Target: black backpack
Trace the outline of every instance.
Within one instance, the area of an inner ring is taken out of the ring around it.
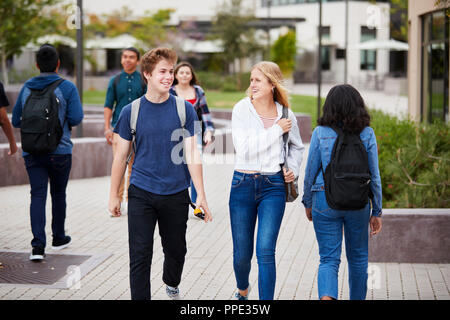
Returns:
[[[345,133],[341,128],[335,127],[331,127],[338,135],[333,148],[330,162],[323,174],[324,178],[326,199],[328,204],[332,209],[341,210],[358,210],[363,208],[367,205],[368,199],[372,197],[370,186],[371,177],[369,168],[367,151],[362,143],[358,134],[351,134]]]
[[[63,79],[59,79],[42,90],[29,89],[32,90],[23,107],[21,123],[21,141],[23,151],[36,155],[48,154],[54,151],[57,147],[63,134],[63,130],[59,118],[59,109],[60,103],[54,92]]]

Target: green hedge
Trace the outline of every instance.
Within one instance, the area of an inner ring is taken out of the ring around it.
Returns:
[[[419,124],[405,120],[399,120],[379,112],[371,112],[372,120],[371,125],[376,133],[379,153],[379,163],[383,192],[383,207],[388,208],[450,208],[450,127],[442,123],[426,124]]]
[[[220,73],[199,71],[196,74],[199,81],[204,90],[217,90],[229,92],[245,91],[249,87],[250,79],[250,73],[247,72],[245,73],[230,75],[224,75]]]

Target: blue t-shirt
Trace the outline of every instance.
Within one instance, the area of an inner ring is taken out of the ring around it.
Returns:
[[[130,184],[152,193],[162,195],[174,194],[188,188],[190,184],[190,175],[186,164],[183,160],[183,155],[181,125],[176,106],[176,98],[171,95],[164,103],[151,103],[145,96],[141,96],[140,108],[136,128],[136,152],[130,179]],[[127,104],[123,109],[114,130],[124,139],[131,141],[132,137],[130,128],[131,104]],[[194,136],[194,122],[199,120],[193,107],[189,102],[185,102],[186,112],[185,137]]]

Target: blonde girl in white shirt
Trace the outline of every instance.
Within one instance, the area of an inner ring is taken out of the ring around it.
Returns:
[[[258,275],[259,299],[264,300],[273,300],[276,278],[275,255],[275,247],[285,208],[286,196],[284,182],[292,182],[298,175],[304,149],[295,116],[290,109],[288,119],[282,118],[283,107],[289,107],[287,90],[283,86],[282,73],[278,65],[272,62],[263,61],[253,67],[251,73],[250,86],[247,92],[248,97],[244,98],[234,106],[232,116],[232,133],[234,146],[236,151],[235,170],[233,176],[229,204],[233,244],[233,264],[237,285],[236,300],[247,300],[249,290],[249,276],[254,245],[254,234],[257,219],[258,225],[256,244],[256,253],[259,271]],[[285,161],[284,151],[288,149],[287,159],[289,171],[283,172],[280,167]],[[284,148],[283,133],[289,133],[288,148]]]

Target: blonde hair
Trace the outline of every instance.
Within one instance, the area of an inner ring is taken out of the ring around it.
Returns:
[[[252,71],[256,68],[263,73],[268,80],[274,87],[273,93],[273,97],[274,101],[279,103],[283,106],[290,107],[289,102],[288,90],[284,87],[283,82],[283,75],[279,67],[276,63],[268,61],[262,61],[253,66]],[[245,93],[252,99],[250,87],[249,87]]]

